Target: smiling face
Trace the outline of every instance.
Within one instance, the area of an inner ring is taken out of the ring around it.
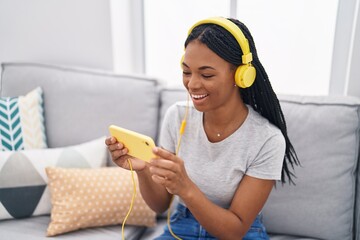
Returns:
[[[242,103],[238,87],[235,87],[234,77],[235,69],[232,65],[221,58],[207,47],[206,45],[195,39],[188,44],[185,51],[184,60],[182,64],[183,70],[183,83],[190,95],[196,109],[202,112],[208,112],[215,111],[220,114],[223,111],[227,111],[237,107]]]

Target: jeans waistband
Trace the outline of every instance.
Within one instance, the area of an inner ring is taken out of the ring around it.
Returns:
[[[182,215],[184,217],[190,217],[188,216],[194,217],[188,208],[182,204],[178,203],[177,207],[176,208],[176,209],[180,215]]]

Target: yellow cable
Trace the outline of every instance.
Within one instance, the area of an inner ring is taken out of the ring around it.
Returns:
[[[130,158],[127,160],[129,164],[132,178],[133,188],[133,192],[129,210],[128,211],[122,224],[122,240],[125,240],[124,231],[125,224],[132,211],[136,195],[137,190],[136,189],[136,185],[133,168],[132,169],[132,164]],[[186,125],[186,121],[188,113],[189,105],[189,96],[188,94],[187,100],[187,104],[185,114],[181,124],[179,137],[175,154],[178,155],[178,154],[183,133],[184,133]],[[178,240],[183,240],[177,236],[173,232],[171,228],[170,221],[171,205],[173,201],[174,197],[174,195],[172,195],[169,205],[167,216],[167,224],[170,232],[173,237]]]
[[[128,211],[126,215],[122,224],[122,240],[125,240],[124,231],[125,224],[127,220],[130,215],[131,211],[132,211],[135,199],[137,190],[136,189],[136,184],[135,180],[134,173],[132,166],[132,164],[130,158],[126,160],[128,161],[130,168],[131,174],[133,186],[133,192],[131,201],[129,210]]]
[[[169,206],[167,216],[167,224],[170,232],[173,237],[178,240],[183,240],[180,238],[172,231],[170,223],[170,217],[171,207],[174,197],[174,195],[172,195]]]
[[[175,150],[175,155],[179,155],[178,154],[180,147],[183,133],[184,133],[186,125],[186,121],[188,113],[189,107],[189,93],[187,96],[187,102],[185,114],[183,119],[181,125],[179,132],[180,133],[179,136],[177,143],[176,152]],[[172,195],[170,201],[167,216],[167,222],[168,228],[171,234],[174,238],[178,240],[183,240],[180,238],[172,231],[170,221],[171,206],[174,198],[174,195]]]

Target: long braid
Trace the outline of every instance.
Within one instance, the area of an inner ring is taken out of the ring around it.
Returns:
[[[294,183],[291,177],[295,177],[293,173],[289,169],[288,163],[290,164],[292,169],[294,169],[294,166],[300,164],[295,151],[287,134],[287,128],[285,118],[282,111],[279,101],[272,87],[267,74],[265,70],[258,57],[254,41],[247,27],[242,23],[236,20],[231,20],[240,27],[246,37],[249,41],[251,51],[254,55],[254,59],[253,64],[257,70],[258,76],[254,83],[254,91],[251,91],[252,95],[251,100],[256,101],[254,105],[252,105],[258,112],[269,120],[269,121],[280,129],[285,139],[286,145],[284,160],[281,179],[283,183],[286,182],[285,175],[291,183]],[[247,99],[243,96],[243,101],[247,104]],[[247,89],[242,89],[242,93],[247,91]],[[247,88],[249,89],[253,87]]]
[[[242,31],[249,42],[250,48],[253,55],[252,65],[256,68],[257,73],[255,81],[251,87],[243,89],[239,89],[241,97],[245,103],[251,106],[264,117],[280,129],[285,139],[286,145],[285,153],[281,177],[281,181],[285,183],[287,178],[290,183],[294,183],[293,179],[294,175],[289,168],[289,163],[293,170],[294,166],[300,164],[295,151],[288,137],[285,119],[278,99],[271,85],[267,74],[258,57],[253,39],[247,27],[239,21],[234,19],[228,19],[235,23]],[[188,37],[185,43],[185,46],[194,39],[198,39],[218,55],[226,61],[236,66],[242,65],[242,52],[235,38],[226,30],[218,25],[210,24],[204,24],[196,27]]]
[[[261,76],[255,80],[253,89],[249,88],[249,91],[246,89],[242,89],[242,97],[244,102],[251,105],[257,111],[263,116],[268,119],[271,123],[277,126],[281,131],[284,136],[286,144],[285,154],[282,173],[282,182],[285,182],[285,175],[293,184],[292,178],[295,175],[289,171],[288,162],[294,169],[294,165],[298,165],[299,163],[296,153],[288,137],[287,132],[286,122],[277,97],[275,94],[269,81],[263,81],[262,84],[259,80],[268,78],[264,78],[264,71],[262,66],[258,68],[261,70],[256,72]],[[244,92],[249,92],[248,95]],[[257,82],[256,86],[255,84],[256,80]]]

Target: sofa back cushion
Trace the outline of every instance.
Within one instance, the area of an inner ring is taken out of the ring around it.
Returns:
[[[181,101],[187,101],[187,92],[184,90],[186,89],[178,88],[165,88],[161,90],[160,99],[161,104],[160,113],[160,125],[167,110],[170,106],[176,102]],[[192,100],[190,99],[189,99],[190,101]]]
[[[295,171],[296,177],[296,186],[287,184],[277,183],[277,187],[272,191],[263,211],[265,224],[268,231],[272,233],[293,235],[323,239],[353,239],[357,170],[359,143],[359,114],[360,100],[349,97],[308,97],[280,96],[281,103],[287,124],[289,136],[301,163],[301,167],[296,167]]]
[[[155,138],[157,129],[159,94],[156,80],[141,76],[116,75],[105,72],[93,71],[84,69],[38,64],[16,63],[4,63],[2,67],[1,91],[0,96],[17,96],[27,92],[39,86],[43,89],[45,122],[48,143],[48,147],[61,147],[85,142],[105,135],[109,135],[108,126],[114,124],[137,131]]]

